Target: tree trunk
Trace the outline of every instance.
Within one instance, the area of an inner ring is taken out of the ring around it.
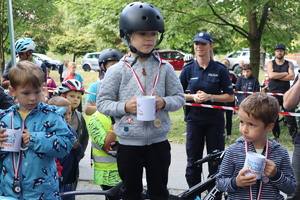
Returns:
[[[247,0],[248,12],[249,32],[248,39],[250,50],[250,63],[252,66],[252,75],[257,78],[258,78],[259,73],[260,59],[260,45],[261,37],[262,33],[260,33],[258,28],[257,19],[256,13],[252,10],[252,0]]]

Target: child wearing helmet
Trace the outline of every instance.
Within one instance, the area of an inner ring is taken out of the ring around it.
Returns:
[[[119,139],[117,158],[119,172],[123,185],[120,196],[123,200],[132,199],[141,199],[142,187],[143,168],[146,168],[147,186],[150,198],[164,200],[168,199],[169,194],[167,188],[168,174],[168,170],[170,163],[170,145],[168,141],[168,133],[171,124],[168,112],[178,110],[184,105],[185,101],[183,91],[178,78],[173,68],[169,63],[162,61],[153,48],[162,41],[164,30],[164,23],[162,15],[156,7],[148,3],[134,2],[126,6],[123,10],[120,16],[120,35],[122,40],[129,47],[130,52],[122,58],[119,62],[108,69],[102,82],[100,89],[101,91],[97,97],[97,109],[103,114],[114,117],[115,121],[114,130]],[[151,96],[155,96],[156,104],[156,119],[153,121],[141,121],[137,120],[137,97],[146,95]]]
[[[113,65],[119,61],[123,56],[118,50],[114,49],[106,49],[100,53],[98,60],[100,69],[99,72],[99,79],[98,81],[91,84],[88,89],[88,93],[85,100],[84,111],[85,115],[91,115],[96,112],[96,97],[99,90],[100,85],[101,81],[104,77],[104,75],[109,67]]]
[[[80,104],[82,100],[82,94],[83,96],[85,90],[84,89],[83,85],[78,80],[74,79],[70,79],[63,82],[59,85],[58,90],[59,96],[61,96],[67,99],[71,102],[72,112],[71,119],[69,123],[72,128],[77,132],[79,140],[79,142],[82,146],[82,154],[80,157],[80,159],[84,157],[84,153],[86,149],[88,142],[89,137],[87,129],[85,120],[82,115],[82,113],[77,110],[77,109]],[[73,189],[75,190],[77,185],[78,177],[77,179]]]

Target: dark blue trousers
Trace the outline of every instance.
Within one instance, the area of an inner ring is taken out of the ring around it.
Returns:
[[[201,180],[202,167],[197,167],[192,164],[203,157],[203,152],[204,146],[206,143],[207,154],[211,153],[216,149],[220,150],[224,150],[224,117],[223,120],[218,120],[218,122],[209,120],[210,121],[201,121],[193,122],[187,121],[187,127],[186,146],[187,158],[186,179],[190,188],[200,182]],[[211,175],[217,172],[219,166],[213,166],[212,162],[209,162],[209,174]]]

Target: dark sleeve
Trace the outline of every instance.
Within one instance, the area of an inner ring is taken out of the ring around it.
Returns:
[[[14,104],[13,101],[12,97],[6,93],[5,93],[4,89],[0,86],[0,109],[6,109],[13,105]]]
[[[10,61],[12,60],[8,61],[8,63],[7,63],[3,73],[2,76],[2,78],[4,78],[8,80],[9,80],[8,76],[8,72],[9,70],[12,66],[12,61]]]
[[[43,63],[42,62],[41,67],[43,71],[45,76],[44,75],[44,79],[45,81],[43,82],[47,82],[47,68],[45,64]]]
[[[59,64],[59,68],[58,71],[61,76],[63,72],[63,64],[61,64],[60,66]]]
[[[255,87],[254,88],[254,92],[259,92],[260,90],[260,85],[257,78],[256,77],[254,81],[256,81],[254,83]]]
[[[179,78],[183,88],[184,93],[188,87],[189,82],[188,77],[188,76],[187,72],[189,68],[188,67],[184,67],[186,68],[182,68],[184,69],[182,70],[180,75]]]
[[[231,74],[233,75],[232,79],[232,83],[235,84],[236,84],[237,80],[237,76],[236,78],[235,74]]]
[[[86,149],[88,144],[89,136],[88,131],[87,129],[85,120],[82,114],[81,115],[81,125],[82,123],[81,135],[79,136],[81,145],[82,145],[83,152],[85,152]]]

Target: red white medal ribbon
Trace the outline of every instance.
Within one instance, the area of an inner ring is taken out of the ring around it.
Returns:
[[[258,195],[257,200],[260,200],[261,198],[263,186],[263,182],[261,179],[260,184],[260,186]],[[266,159],[268,159],[269,149],[269,143],[267,139],[266,144],[266,151],[265,155]],[[250,184],[249,189],[249,199],[252,200],[253,200],[252,193],[252,188]],[[249,150],[249,145],[247,141],[245,141],[245,151],[248,152]]]
[[[22,150],[20,150],[19,153],[17,164],[15,164],[15,152],[12,153],[12,165],[14,173],[14,177],[15,175],[14,179],[17,180],[18,180],[18,177],[20,169],[21,162],[22,156]],[[13,121],[14,115],[12,112],[11,123],[11,129],[14,129],[14,125]],[[25,127],[25,119],[24,122],[22,124],[22,131]]]
[[[127,67],[131,70],[134,75],[139,86],[144,95],[146,95],[146,91],[141,82],[137,74],[133,68],[130,64],[126,62],[126,58],[129,56],[125,55],[124,60]],[[151,92],[151,96],[154,96],[154,90],[155,88],[159,77],[160,69],[162,65],[162,60],[158,55],[159,59],[159,69],[157,75],[155,76]],[[156,53],[155,55],[157,55]]]

